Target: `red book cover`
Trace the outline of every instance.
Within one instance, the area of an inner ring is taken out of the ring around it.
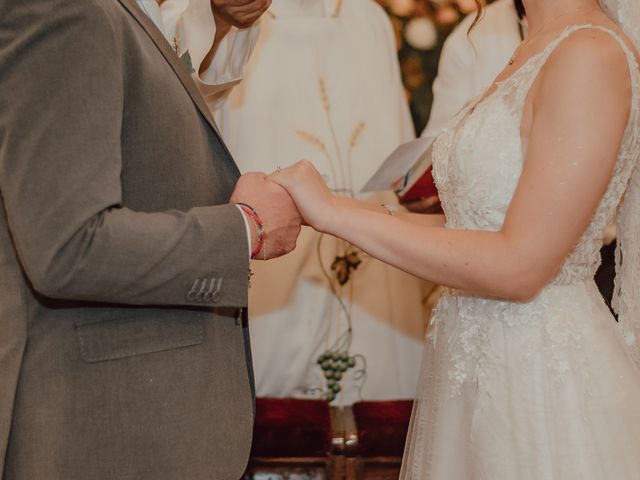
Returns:
[[[400,192],[398,194],[402,201],[408,202],[430,197],[434,196],[438,196],[438,191],[433,178],[432,171],[432,167],[429,167],[418,179],[413,185],[406,187]]]
[[[408,202],[439,195],[432,174],[432,148],[430,147],[421,154],[406,174],[396,182],[395,192],[402,201]]]

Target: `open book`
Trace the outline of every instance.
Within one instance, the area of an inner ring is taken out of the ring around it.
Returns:
[[[360,191],[367,192],[392,190],[404,201],[410,201],[438,195],[432,174],[432,139],[419,138],[401,145],[392,152],[382,165]]]

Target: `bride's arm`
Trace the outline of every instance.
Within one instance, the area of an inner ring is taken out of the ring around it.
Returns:
[[[606,34],[593,31],[577,32],[562,44],[551,57],[531,93],[531,125],[527,132],[529,140],[522,174],[501,230],[497,232],[457,230],[423,226],[407,220],[339,203],[322,187],[320,178],[305,161],[273,178],[290,190],[308,222],[318,229],[345,239],[378,258],[411,273],[434,282],[487,296],[519,301],[531,299],[552,279],[587,227],[611,177],[628,117],[630,100],[630,80],[627,62],[619,46]]]

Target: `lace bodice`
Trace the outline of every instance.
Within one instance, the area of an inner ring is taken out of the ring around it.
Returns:
[[[546,61],[557,46],[570,35],[580,29],[595,28],[609,33],[620,43],[630,62],[633,87],[633,108],[613,177],[587,229],[552,284],[570,284],[592,278],[599,265],[603,231],[613,220],[618,206],[628,184],[640,151],[640,74],[635,56],[618,34],[603,27],[588,25],[576,25],[568,28],[542,52],[532,57],[510,77],[497,84],[497,88],[482,100],[463,109],[449,124],[435,143],[433,156],[434,174],[446,216],[448,228],[498,231],[501,227],[522,171],[523,156],[520,128],[526,96]]]

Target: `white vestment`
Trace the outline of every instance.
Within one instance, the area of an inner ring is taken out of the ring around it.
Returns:
[[[272,171],[305,158],[313,162],[334,191],[355,195],[396,145],[415,137],[399,72],[394,32],[384,11],[371,0],[274,0],[269,14],[263,17],[261,34],[243,80],[216,114],[223,136],[242,171]],[[315,358],[333,345],[347,326],[346,317],[319,264],[336,280],[330,268],[336,253],[344,248],[343,242],[324,236],[318,249],[320,235],[305,228],[294,253],[272,262],[254,262],[250,304],[252,343],[258,396],[320,396],[326,384]],[[423,282],[361,254],[363,262],[339,293],[353,320],[353,337],[349,352],[365,356],[367,378],[360,393],[366,399],[414,398],[426,315],[422,306]],[[361,398],[355,370],[350,370],[342,381],[342,391],[337,400],[346,405]],[[394,202],[393,194],[385,194],[373,201]],[[356,370],[364,364],[359,358]]]

